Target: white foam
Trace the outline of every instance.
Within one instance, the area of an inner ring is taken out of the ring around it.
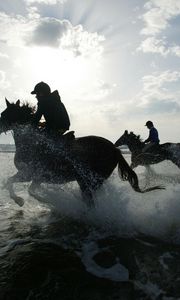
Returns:
[[[119,261],[108,268],[104,268],[100,266],[94,261],[93,257],[98,253],[99,253],[99,249],[94,241],[89,243],[85,244],[82,250],[82,261],[86,267],[87,271],[98,277],[103,278],[109,279],[115,281],[127,281],[129,278],[129,273],[127,269],[123,265],[119,263]]]

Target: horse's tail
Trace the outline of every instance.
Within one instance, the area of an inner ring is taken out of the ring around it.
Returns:
[[[130,184],[135,191],[141,193],[145,193],[154,190],[160,189],[164,189],[164,187],[160,186],[155,186],[150,188],[144,189],[146,190],[141,190],[139,186],[138,178],[136,174],[130,167],[122,155],[119,149],[116,149],[119,151],[118,158],[118,171],[119,175],[123,181],[128,180]]]

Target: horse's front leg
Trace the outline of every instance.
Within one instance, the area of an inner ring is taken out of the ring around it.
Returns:
[[[14,191],[13,184],[16,182],[23,182],[25,181],[21,174],[19,172],[17,173],[13,176],[9,178],[8,179],[5,185],[5,187],[9,192],[10,197],[14,200],[16,204],[18,204],[21,208],[24,204],[24,200],[23,198],[16,195]]]

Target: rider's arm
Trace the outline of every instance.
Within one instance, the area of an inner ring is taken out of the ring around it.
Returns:
[[[156,128],[151,128],[149,132],[149,135],[148,139],[145,140],[145,143],[152,142],[154,141],[156,132],[155,131],[154,129]]]
[[[150,142],[150,139],[149,138],[145,140],[144,143],[146,143]]]
[[[39,104],[38,107],[38,108],[36,112],[33,117],[32,123],[36,125],[38,124],[42,116],[43,115],[42,110]]]
[[[143,142],[146,143],[147,143],[151,141],[151,134],[149,132],[149,137]]]

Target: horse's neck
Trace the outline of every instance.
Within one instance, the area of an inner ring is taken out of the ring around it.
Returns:
[[[129,149],[132,153],[137,153],[141,152],[143,147],[143,143],[141,143],[141,142],[134,139],[129,140],[131,139],[129,139],[127,143],[127,145]]]
[[[32,126],[30,125],[17,125],[19,126],[14,126],[13,131],[13,135],[16,147],[16,149],[20,146],[27,144],[27,138],[30,139],[31,139],[31,144],[32,142]]]
[[[35,149],[37,145],[37,144],[41,147],[47,147],[47,150],[52,150],[52,145],[54,145],[56,149],[57,148],[56,141],[55,137],[46,135],[42,131],[37,128],[33,128],[35,127],[30,124],[26,124],[28,125],[19,125],[13,128],[13,135],[16,147],[16,151],[21,151],[29,149]],[[58,150],[59,148],[60,147],[58,143]]]

